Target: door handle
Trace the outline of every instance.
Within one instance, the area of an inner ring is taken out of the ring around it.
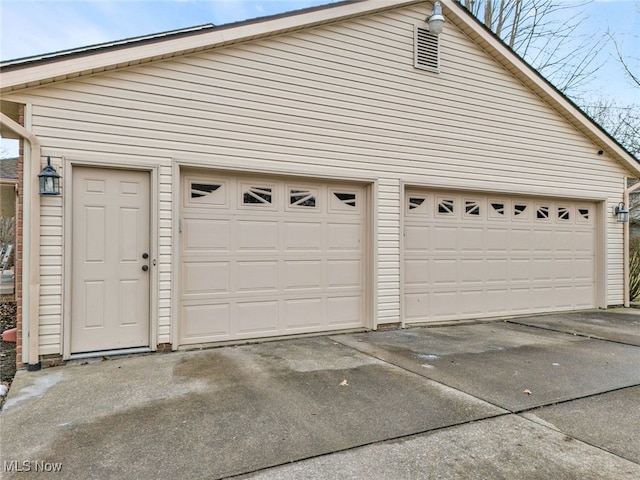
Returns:
[[[143,265],[142,268],[142,270],[146,272],[147,270],[148,272],[149,266],[147,265]]]
[[[144,259],[148,259],[149,258],[149,254],[145,252],[145,253],[142,254],[142,258]]]

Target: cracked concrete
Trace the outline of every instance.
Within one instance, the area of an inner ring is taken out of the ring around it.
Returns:
[[[587,313],[529,317],[517,320],[292,339],[198,351],[119,357],[100,362],[78,363],[36,372],[19,371],[0,417],[2,435],[1,454],[5,478],[21,478],[16,467],[26,461],[62,462],[61,478],[262,478],[266,479],[295,478],[551,478],[611,479],[640,478],[640,459],[637,454],[640,401],[640,348],[633,340],[639,325],[626,313],[595,312],[592,320]],[[598,326],[599,339],[576,334],[576,323]],[[630,341],[623,341],[620,330],[629,332]]]

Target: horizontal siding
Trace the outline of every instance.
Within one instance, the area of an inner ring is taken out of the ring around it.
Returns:
[[[443,188],[451,187],[506,192],[607,199],[608,277],[608,303],[622,304],[622,229],[609,214],[611,206],[620,201],[625,169],[605,155],[597,156],[598,148],[450,24],[441,37],[441,74],[413,69],[413,25],[422,24],[429,5],[423,4],[234,46],[60,83],[5,98],[33,104],[33,131],[41,139],[46,155],[93,159],[107,156],[134,162],[147,158],[165,158],[224,168],[318,176],[378,179],[376,222],[378,323],[400,321],[400,182]],[[158,343],[171,342],[173,218],[171,164],[162,163],[159,180],[159,245]],[[43,268],[43,281],[53,287],[62,276],[62,207],[46,200],[43,207]],[[52,289],[40,300],[44,307],[61,301],[61,293]],[[52,332],[43,345],[54,345],[59,333]],[[61,312],[50,310],[46,321],[54,322]]]

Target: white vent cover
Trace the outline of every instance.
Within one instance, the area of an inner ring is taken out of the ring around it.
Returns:
[[[430,33],[428,29],[415,26],[415,33],[414,66],[417,68],[423,69],[435,72],[439,72],[439,36]]]

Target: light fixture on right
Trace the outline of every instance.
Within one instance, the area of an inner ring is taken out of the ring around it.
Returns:
[[[624,202],[620,202],[620,203],[616,205],[614,209],[614,213],[617,217],[617,222],[621,223],[625,223],[629,221],[629,211],[625,206]]]
[[[442,12],[442,8],[439,2],[435,2],[432,13],[425,20],[428,24],[428,28],[429,32],[435,35],[442,33],[445,20]]]

